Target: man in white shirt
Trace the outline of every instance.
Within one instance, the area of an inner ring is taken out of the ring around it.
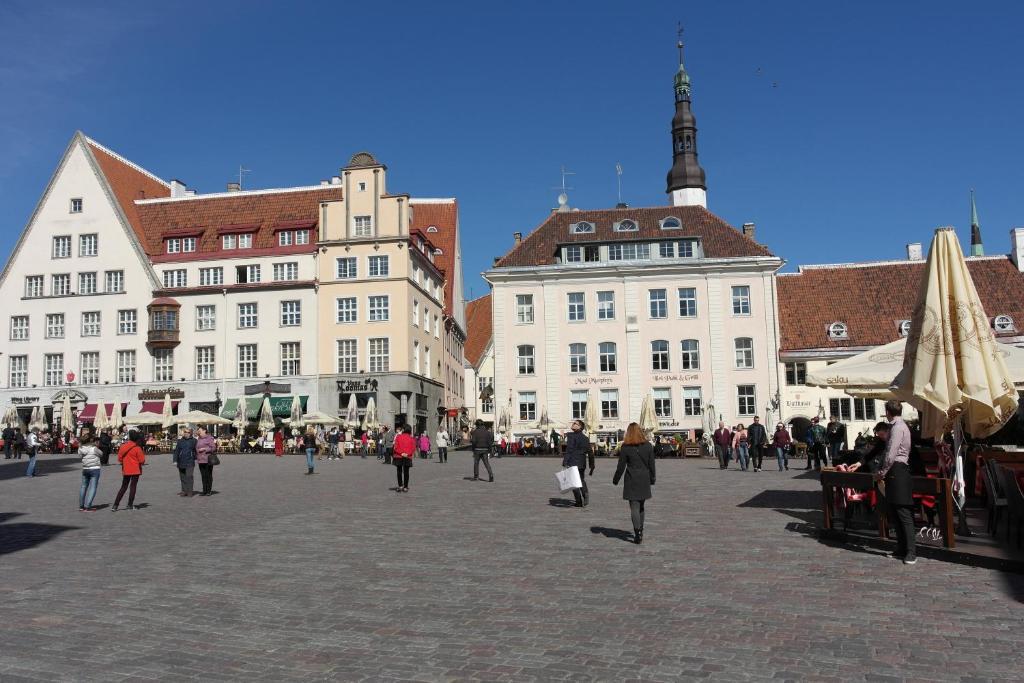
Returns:
[[[450,438],[449,434],[443,425],[439,425],[438,431],[435,436],[435,443],[438,449],[439,463],[447,463],[447,454]]]
[[[38,428],[33,428],[29,433],[26,442],[26,449],[29,456],[29,460],[26,474],[27,478],[36,476],[37,451],[39,446]]]

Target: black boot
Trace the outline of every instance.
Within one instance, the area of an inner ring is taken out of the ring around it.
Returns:
[[[641,544],[643,539],[643,529],[634,529],[634,540],[635,544]]]

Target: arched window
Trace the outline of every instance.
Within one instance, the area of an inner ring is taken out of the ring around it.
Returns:
[[[531,375],[535,374],[535,347],[531,345],[521,345],[517,347],[518,367],[518,373],[521,375]]]
[[[668,371],[670,368],[669,349],[669,345],[668,341],[662,340],[656,340],[651,342],[651,354],[652,370],[659,371]]]
[[[617,348],[615,342],[603,342],[599,344],[599,363],[601,372],[617,372]]]
[[[634,221],[630,220],[623,220],[615,225],[615,231],[620,232],[633,232],[638,230],[638,226]]]
[[[586,344],[580,343],[573,343],[569,345],[569,369],[571,373],[587,373],[587,351]]]
[[[998,332],[1004,332],[1013,331],[1015,328],[1013,319],[1009,316],[1005,315],[999,315],[994,318],[993,327]]]
[[[426,231],[428,233],[436,233],[438,232],[438,228],[433,225],[429,225]]]
[[[685,370],[697,370],[700,368],[699,343],[697,340],[690,339],[681,341],[682,358],[681,368]]]
[[[753,346],[752,338],[744,337],[734,339],[735,353],[735,366],[739,369],[749,369],[754,367]]]
[[[848,339],[848,329],[846,324],[842,322],[833,322],[828,329],[828,334],[830,339]]]
[[[585,221],[581,221],[571,225],[571,234],[582,234],[593,233],[595,232],[595,228],[594,224]]]
[[[692,149],[692,138],[690,135],[686,135],[685,138],[685,150],[688,151]]]
[[[679,218],[672,216],[664,218],[661,222],[661,229],[681,229],[681,222]]]

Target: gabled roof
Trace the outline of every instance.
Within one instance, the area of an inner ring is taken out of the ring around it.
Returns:
[[[146,243],[145,235],[134,203],[136,199],[170,197],[170,186],[150,172],[120,156],[88,137],[84,138],[122,211],[142,243]]]
[[[492,299],[490,294],[466,303],[467,331],[467,337],[464,347],[465,359],[474,367],[478,367],[483,356],[492,339]]]
[[[770,251],[701,206],[664,206],[659,207],[569,211],[552,213],[545,221],[495,264],[495,267],[524,267],[554,264],[559,245],[570,243],[604,243],[616,241],[669,240],[687,237],[701,238],[705,258],[773,257]],[[569,226],[584,221],[595,225],[594,233],[573,234]],[[612,225],[627,219],[635,222],[639,230],[630,232],[616,232]],[[666,230],[661,229],[661,220],[673,216],[680,220],[683,228]]]
[[[140,202],[135,205],[140,220],[143,244],[150,257],[162,256],[165,252],[164,237],[180,235],[194,228],[199,234],[197,250],[190,258],[214,258],[218,256],[243,256],[255,254],[256,250],[277,248],[276,231],[308,225],[312,231],[309,244],[293,248],[293,251],[313,252],[316,248],[315,227],[319,220],[319,206],[321,202],[339,200],[342,196],[342,186],[327,185],[298,189],[291,188],[277,191],[244,192]],[[250,232],[254,234],[252,249],[235,252],[222,252],[220,235],[226,232]]]
[[[925,261],[891,261],[885,262],[801,267],[798,273],[779,274],[777,281],[781,351],[854,348],[882,345],[900,338],[899,322],[911,318],[925,265]],[[966,258],[968,268],[986,313],[991,318],[1001,315],[1011,316],[1019,330],[1024,330],[1024,277],[1006,256]],[[848,333],[847,339],[829,339],[828,328],[834,322],[846,323]]]
[[[426,200],[412,198],[410,202],[412,209],[412,223],[411,230],[419,230],[437,248],[441,249],[441,254],[435,254],[434,263],[444,273],[446,277],[444,311],[447,316],[454,316],[453,308],[454,288],[457,284],[455,280],[455,261],[458,239],[458,207],[456,199]],[[431,232],[430,227],[436,228],[436,232]]]

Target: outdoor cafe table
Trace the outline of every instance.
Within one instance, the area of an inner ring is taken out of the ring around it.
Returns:
[[[948,548],[955,548],[954,517],[951,480],[943,478],[921,477],[912,477],[913,493],[935,496],[937,509],[943,534],[944,546]],[[823,496],[823,510],[825,527],[829,532],[834,530],[834,514],[835,490],[848,488],[863,491],[871,491],[876,487],[872,474],[857,472],[841,472],[833,470],[822,470],[820,474]],[[887,516],[883,506],[878,507],[879,538],[888,538]]]

